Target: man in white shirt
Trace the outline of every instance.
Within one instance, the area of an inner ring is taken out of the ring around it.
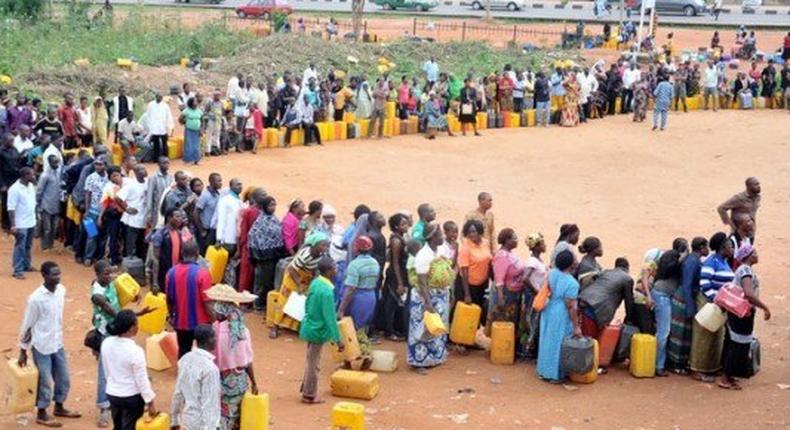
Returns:
[[[310,62],[308,66],[303,73],[303,77],[302,81],[303,85],[307,85],[311,78],[318,82],[319,74],[316,67],[314,62]]]
[[[13,272],[13,277],[17,279],[25,279],[24,273],[36,271],[32,265],[31,249],[36,221],[36,188],[34,184],[35,176],[33,169],[25,167],[20,170],[20,178],[8,189],[7,206],[10,224],[10,231],[15,238],[12,260]]]
[[[186,429],[200,429],[213,430],[219,428],[221,419],[221,388],[219,370],[215,362],[215,357],[212,353],[216,346],[216,336],[212,327],[206,324],[195,327],[194,336],[197,347],[184,355],[178,362],[178,374],[173,395],[171,411],[171,427],[180,427]]]
[[[589,69],[576,71],[577,80],[580,86],[580,93],[579,100],[581,107],[581,121],[586,122],[590,112],[589,109],[589,102],[592,92],[596,90],[598,85],[597,80],[589,74]]]
[[[711,95],[713,98],[713,111],[716,112],[719,103],[718,96],[718,91],[719,73],[713,61],[709,61],[704,73],[703,108],[704,110],[708,110],[708,99]]]
[[[62,272],[56,263],[49,261],[42,263],[41,272],[44,282],[29,296],[25,309],[24,319],[20,329],[19,342],[20,351],[17,365],[25,367],[28,361],[28,349],[32,350],[33,360],[39,374],[36,404],[37,412],[36,423],[49,427],[61,427],[60,423],[47,413],[47,408],[54,399],[55,405],[53,413],[55,417],[70,418],[81,418],[79,413],[67,410],[64,406],[70,387],[70,381],[66,355],[63,345],[63,314],[66,290],[60,283]]]
[[[633,62],[631,62],[629,67],[623,74],[623,101],[621,109],[621,113],[630,113],[633,100],[633,87],[636,82],[640,81],[641,73],[637,65]]]
[[[219,199],[215,213],[216,223],[216,243],[228,250],[229,255],[234,255],[236,251],[236,245],[238,241],[238,219],[242,206],[240,195],[242,191],[242,183],[236,178],[232,178],[229,184],[229,190]]]
[[[77,133],[80,141],[80,145],[84,147],[88,147],[92,145],[93,141],[92,130],[93,130],[92,117],[92,108],[90,105],[86,96],[81,96],[79,106],[76,110],[78,118],[77,129]]]
[[[51,165],[47,161],[52,154],[57,158],[58,158],[59,162],[58,166],[63,166],[63,158],[62,149],[64,141],[63,138],[58,138],[49,143],[42,155],[43,172],[45,173],[52,169]],[[45,135],[41,137],[42,142],[43,141],[50,138]]]
[[[134,179],[129,179],[124,181],[123,185],[116,195],[116,199],[121,200],[127,208],[121,217],[121,223],[126,227],[125,246],[125,256],[130,257],[134,256],[144,260],[146,253],[146,246],[144,241],[147,215],[146,200],[147,191],[148,186],[147,181],[147,171],[143,165],[137,164],[134,168]]]
[[[160,156],[168,156],[168,146],[167,148],[168,135],[174,130],[174,124],[172,115],[169,105],[164,102],[162,94],[157,92],[154,100],[149,103],[145,112],[147,129],[150,135],[150,140],[153,146],[153,158],[158,160]]]
[[[124,153],[128,153],[131,146],[132,146],[139,142],[141,136],[144,132],[143,128],[139,123],[134,120],[134,111],[129,111],[126,117],[122,119],[117,125],[117,133],[119,137],[118,140],[124,150]]]
[[[129,111],[134,111],[134,102],[133,98],[127,95],[125,87],[121,86],[119,89],[119,95],[113,98],[112,105],[112,109],[113,113],[112,122],[113,127],[115,127],[121,119],[125,118]]]
[[[230,99],[235,102],[234,98],[237,90],[238,90],[240,85],[240,81],[243,79],[243,75],[241,73],[237,73],[236,75],[231,77],[228,82],[226,89],[226,97]]]
[[[19,127],[19,131],[18,135],[14,137],[13,145],[20,154],[22,154],[30,150],[35,146],[31,138],[32,132],[31,128],[25,124]]]

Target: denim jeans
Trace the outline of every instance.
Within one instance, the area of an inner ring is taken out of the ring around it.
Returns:
[[[670,332],[672,315],[671,306],[671,301],[670,296],[660,291],[652,290],[651,295],[654,302],[654,312],[656,323],[656,340],[657,344],[656,365],[656,371],[664,370],[666,358],[666,348]]]
[[[34,233],[34,228],[16,228],[15,241],[13,251],[12,262],[14,274],[21,274],[32,267],[31,252],[32,244]]]
[[[38,389],[36,405],[37,409],[46,409],[54,399],[55,404],[61,404],[65,402],[70,388],[70,382],[65,350],[62,348],[55,353],[47,355],[40,353],[33,347],[33,360],[39,372]],[[52,385],[54,381],[54,394]]]
[[[668,119],[668,111],[664,110],[654,109],[653,116],[653,124],[654,128],[659,126],[662,131],[666,128]]]
[[[107,382],[105,373],[103,368],[103,364],[100,355],[97,361],[98,365],[97,376],[97,407],[101,409],[106,409],[110,407],[110,403],[106,393],[106,386]]]
[[[550,101],[540,102],[539,100],[536,104],[536,122],[538,126],[541,125],[548,126],[550,118]]]

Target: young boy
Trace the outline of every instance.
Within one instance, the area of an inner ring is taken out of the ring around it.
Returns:
[[[336,272],[335,262],[329,257],[325,255],[318,264],[319,275],[310,284],[305,306],[305,316],[301,323],[299,334],[300,338],[307,342],[306,367],[301,388],[302,402],[308,404],[318,404],[324,401],[318,397],[318,375],[320,371],[320,358],[323,345],[328,342],[336,342],[341,353],[344,349],[336,318],[334,288],[331,280]]]

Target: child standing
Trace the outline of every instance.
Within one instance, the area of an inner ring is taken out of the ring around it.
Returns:
[[[323,345],[328,342],[336,342],[341,353],[344,349],[336,318],[334,288],[331,281],[336,271],[335,263],[329,256],[323,256],[318,265],[319,275],[310,284],[305,306],[305,316],[301,323],[299,334],[300,338],[307,342],[306,367],[301,388],[302,402],[308,404],[318,404],[324,402],[318,396],[318,375],[320,371],[320,358]]]

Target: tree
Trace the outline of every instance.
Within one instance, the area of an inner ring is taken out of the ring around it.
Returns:
[[[0,0],[0,13],[7,15],[15,16],[20,18],[33,19],[39,18],[43,13],[45,6],[45,0]]]
[[[362,17],[364,10],[365,0],[352,0],[352,31],[354,35],[355,39],[359,39],[361,33],[362,25]]]

